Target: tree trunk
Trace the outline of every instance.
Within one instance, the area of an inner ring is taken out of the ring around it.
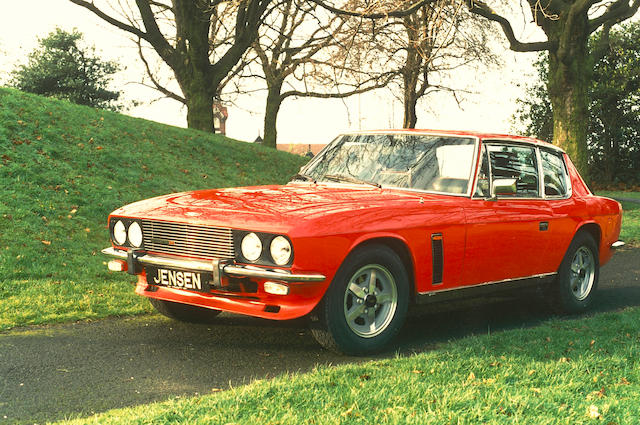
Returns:
[[[275,82],[268,82],[268,95],[265,109],[263,145],[276,149],[277,147],[277,116],[282,102],[281,91],[283,81],[277,81]]]
[[[417,103],[417,98],[415,95],[415,91],[411,92],[405,88],[403,103],[404,109],[403,128],[408,128],[413,129],[416,127],[417,119],[416,107]]]
[[[554,124],[553,133],[554,143],[566,151],[585,180],[589,181],[587,138],[589,123],[589,102],[588,91],[592,68],[588,51],[588,38],[587,23],[585,18],[584,26],[575,25],[571,30],[571,35],[563,40],[563,44],[555,51],[550,51],[549,58],[548,88],[553,111],[553,118]],[[568,27],[560,30],[569,31]]]
[[[209,95],[202,89],[198,90],[197,89],[190,93],[185,93],[187,109],[187,122],[188,128],[209,132],[214,132],[213,121],[213,112],[212,108],[213,102],[213,97]]]
[[[408,17],[403,20],[408,43],[405,62],[402,70],[403,84],[403,105],[404,109],[403,120],[403,128],[415,128],[417,121],[416,106],[418,98],[417,93],[417,85],[422,64],[422,58],[417,47],[419,44],[419,35],[417,31],[418,26]]]
[[[419,69],[415,64],[418,62],[415,60],[411,61],[407,60],[408,65],[405,68],[403,72],[403,83],[404,87],[403,100],[404,113],[403,118],[403,128],[415,128],[417,121],[416,107],[418,99],[417,91],[418,75]]]

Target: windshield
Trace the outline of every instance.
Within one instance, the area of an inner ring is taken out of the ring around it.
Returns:
[[[475,146],[475,139],[469,138],[418,134],[361,134],[342,136],[334,141],[302,171],[314,181],[338,181],[370,184],[456,194],[466,194],[472,174]]]

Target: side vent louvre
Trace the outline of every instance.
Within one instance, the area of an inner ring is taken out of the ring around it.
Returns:
[[[441,233],[435,233],[431,235],[432,255],[432,284],[435,285],[442,284],[443,280],[443,237]]]

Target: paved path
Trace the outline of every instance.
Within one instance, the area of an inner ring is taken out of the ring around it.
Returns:
[[[69,324],[0,333],[0,423],[38,423],[172,398],[204,394],[290,371],[308,371],[318,364],[335,364],[360,360],[335,355],[319,348],[307,330],[303,321],[274,322],[233,315],[221,315],[216,325],[189,325],[170,321],[158,316],[147,316],[128,319],[110,319],[89,323]],[[431,349],[436,343],[472,334],[524,326],[534,326],[550,316],[541,300],[532,302],[530,297],[515,299],[496,299],[439,306],[416,312],[410,317],[399,338],[400,351],[404,354]],[[628,306],[640,306],[640,248],[623,250],[602,270],[599,296],[594,310],[598,312],[615,310]],[[393,351],[382,356],[393,356]]]

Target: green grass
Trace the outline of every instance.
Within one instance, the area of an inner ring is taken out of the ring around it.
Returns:
[[[604,196],[614,198],[621,198],[636,199],[640,202],[640,192],[622,191],[599,191],[599,190],[595,193],[600,196]]]
[[[131,283],[136,280],[127,275],[108,273],[100,250],[109,245],[106,218],[111,211],[127,203],[165,193],[196,189],[285,182],[306,161],[300,157],[206,133],[173,127],[122,115],[22,93],[11,89],[0,88],[0,331],[14,326],[133,314],[150,311],[147,301],[133,294]]]
[[[629,202],[621,201],[623,208],[623,218],[622,227],[620,235],[620,239],[633,245],[640,244],[640,192],[612,191],[597,191],[596,194],[600,196],[604,196],[616,199],[637,199],[639,202]]]
[[[336,367],[321,367],[308,374],[283,376],[204,396],[170,401],[111,411],[88,418],[82,418],[62,423],[69,424],[430,424],[622,424],[637,424],[640,417],[640,336],[638,332],[640,309],[634,308],[622,312],[606,313],[576,320],[554,319],[534,328],[513,330],[482,336],[474,336],[443,344],[432,351],[409,357],[374,361]]]

